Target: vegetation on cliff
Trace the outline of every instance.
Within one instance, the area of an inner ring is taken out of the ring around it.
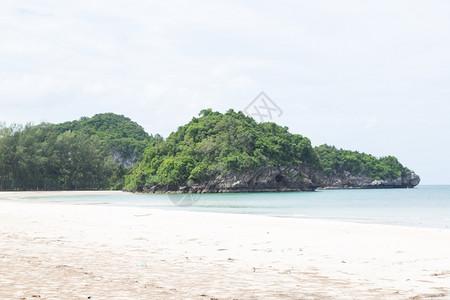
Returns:
[[[142,127],[128,118],[122,115],[118,115],[111,113],[105,113],[101,114],[97,114],[91,118],[83,117],[76,121],[66,122],[61,124],[55,125],[59,133],[70,131],[76,133],[83,133],[92,136],[94,135],[98,137],[104,148],[110,151],[119,153],[122,158],[131,158],[136,155],[141,155],[147,147],[149,142],[152,138]]]
[[[224,114],[209,109],[201,111],[199,118],[194,118],[186,125],[180,127],[165,140],[155,144],[147,149],[143,155],[143,159],[137,168],[126,179],[126,189],[133,190],[138,190],[155,185],[177,186],[191,182],[200,182],[231,171],[243,172],[263,166],[287,167],[301,164],[313,166],[318,166],[318,159],[309,139],[298,134],[292,134],[285,128],[272,123],[258,123],[253,119],[240,112],[230,110]]]
[[[0,190],[65,190],[88,189],[125,189],[139,192],[156,186],[162,190],[175,190],[183,186],[201,186],[218,179],[235,178],[233,174],[252,172],[260,177],[239,180],[243,191],[247,181],[253,184],[252,188],[256,191],[263,177],[267,188],[271,176],[278,176],[277,184],[293,190],[298,184],[297,179],[308,183],[308,189],[325,185],[334,180],[319,180],[338,178],[350,174],[373,180],[400,179],[400,185],[412,172],[401,165],[395,157],[390,156],[379,158],[355,151],[342,150],[326,145],[313,148],[309,139],[298,134],[291,134],[287,128],[269,122],[259,123],[240,112],[229,110],[224,114],[207,109],[201,111],[199,116],[169,135],[167,139],[147,134],[142,127],[124,116],[107,113],[60,124],[46,124],[19,126],[0,126]],[[270,170],[271,174],[258,174],[258,170]],[[295,173],[295,179],[289,177]]]
[[[352,151],[335,148],[337,147],[326,145],[322,145],[314,148],[320,160],[320,165],[324,175],[329,176],[341,175],[345,172],[356,175],[365,175],[374,180],[379,180],[396,179],[406,173],[410,173],[410,170],[406,168],[393,156],[389,156],[378,158],[372,155],[361,153],[357,151]]]

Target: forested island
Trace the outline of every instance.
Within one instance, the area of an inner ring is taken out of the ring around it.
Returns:
[[[35,125],[0,127],[0,190],[99,190],[110,189],[154,193],[262,192],[314,190],[318,188],[404,188],[416,186],[421,180],[414,172],[405,167],[393,156],[378,158],[371,155],[324,145],[313,148],[309,139],[299,134],[291,134],[287,128],[270,122],[259,123],[242,113],[230,110],[223,114],[207,109],[164,139],[159,135],[150,135],[138,124],[123,116],[110,113],[96,115],[91,118],[84,117],[78,120],[59,124],[44,123]]]

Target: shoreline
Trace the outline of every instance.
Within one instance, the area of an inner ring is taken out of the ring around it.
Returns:
[[[0,191],[0,200],[5,199],[5,197],[25,198],[28,197],[38,197],[57,196],[62,195],[66,196],[85,195],[104,195],[113,194],[128,193],[123,191],[100,190],[96,190],[70,191],[66,191],[63,190],[59,191]]]
[[[265,216],[162,210],[150,208],[86,205],[0,200],[0,298],[5,299],[86,299],[182,299],[418,299],[444,299],[450,296],[450,231],[437,229],[298,218],[276,218]]]
[[[45,198],[75,196],[97,196],[101,195],[105,196],[112,195],[137,195],[141,196],[146,195],[158,197],[166,195],[170,197],[175,194],[169,193],[139,193],[126,191],[94,190],[96,191],[89,190],[85,191],[0,191],[0,201],[9,201],[24,200],[28,203],[43,203],[58,204],[81,205],[93,205],[121,207],[131,207],[160,210],[165,211],[173,211],[174,209],[170,207],[154,207],[136,204],[137,205],[125,205],[112,202],[99,202],[71,201],[68,199],[64,201],[54,201],[42,199],[33,199],[36,198]],[[450,225],[437,221],[433,221],[430,219],[395,219],[397,220],[382,219],[378,217],[350,216],[326,216],[302,214],[294,214],[258,213],[236,212],[208,210],[205,211],[184,209],[175,202],[171,200],[172,207],[179,207],[181,211],[191,212],[208,213],[232,215],[239,215],[260,216],[280,218],[286,218],[340,222],[394,226],[420,228],[428,228],[446,230],[450,229]],[[207,194],[198,194],[202,196],[206,195],[215,195],[218,193],[211,193]],[[341,189],[342,191],[353,190],[361,190],[359,189]],[[318,190],[319,192],[328,190]],[[232,193],[238,195],[242,193]],[[182,194],[186,196],[192,194]],[[255,195],[260,193],[251,193]],[[185,207],[190,207],[190,204]]]

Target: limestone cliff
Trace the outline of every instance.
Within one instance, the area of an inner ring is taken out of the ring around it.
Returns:
[[[313,168],[302,166],[287,168],[278,168],[269,166],[242,173],[238,172],[230,172],[210,179],[201,183],[186,182],[180,186],[156,185],[143,189],[143,192],[150,193],[218,193],[261,192],[284,192],[307,191],[313,191],[317,189],[364,189],[387,188],[411,188],[419,184],[421,178],[413,172],[407,173],[396,179],[378,180],[371,179],[365,175],[355,175],[345,171],[342,175],[326,176],[320,171]]]
[[[132,153],[131,156],[127,157],[124,157],[120,151],[115,149],[111,149],[113,150],[110,150],[112,154],[112,157],[115,163],[117,163],[121,164],[125,167],[131,167],[137,160],[138,162],[139,157],[137,153]]]
[[[372,179],[365,175],[357,174],[355,175],[348,172],[344,172],[343,174],[330,176],[322,176],[321,179],[320,188],[329,189],[365,189],[388,188],[412,188],[416,186],[420,183],[420,177],[412,171],[409,173],[403,174],[399,177],[394,179],[378,180]]]
[[[313,176],[309,176],[303,172],[310,169],[304,167],[292,168],[277,168],[269,166],[259,168],[256,170],[243,173],[237,172],[230,172],[210,179],[201,183],[195,183],[187,182],[183,185],[179,187],[161,186],[155,185],[148,189],[144,189],[143,192],[158,193],[170,192],[179,193],[215,193],[238,192],[277,192],[300,191],[314,191],[319,185],[319,181]]]

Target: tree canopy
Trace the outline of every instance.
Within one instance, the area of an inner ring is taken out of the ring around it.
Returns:
[[[90,136],[93,135],[97,135],[100,141],[107,150],[113,151],[117,151],[122,157],[129,158],[135,154],[139,155],[143,153],[148,143],[153,137],[148,134],[139,124],[122,115],[118,115],[111,113],[105,113],[101,114],[97,114],[91,118],[83,117],[78,120],[63,123],[56,125],[58,132],[62,133],[68,131],[85,133]]]
[[[129,173],[129,169],[120,164],[113,161],[112,151],[116,151],[123,157],[139,157],[153,138],[145,132],[142,127],[123,116],[108,113],[97,115],[91,118],[81,118],[80,120],[58,124],[43,123],[38,125],[14,126],[7,127],[4,125],[0,125],[0,190],[68,190],[91,189],[122,189],[124,182],[124,176]]]
[[[321,167],[324,173],[329,176],[343,174],[344,172],[348,172],[352,174],[357,174],[366,175],[370,178],[377,180],[394,179],[398,178],[404,173],[410,172],[410,170],[406,168],[393,156],[389,156],[377,158],[372,155],[358,152],[340,149],[325,144],[314,148],[319,157]]]

